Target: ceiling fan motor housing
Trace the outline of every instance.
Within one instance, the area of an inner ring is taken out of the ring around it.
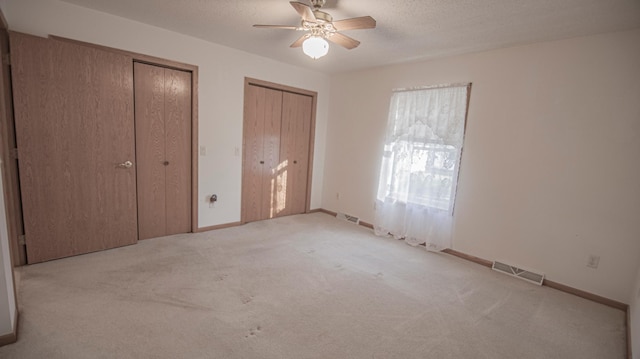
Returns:
[[[314,10],[313,12],[316,18],[316,21],[319,22],[327,22],[329,23],[333,21],[333,19],[331,15],[325,12],[318,10]]]
[[[323,6],[325,5],[325,0],[311,0],[311,3],[314,8],[314,9],[318,10],[319,9]]]

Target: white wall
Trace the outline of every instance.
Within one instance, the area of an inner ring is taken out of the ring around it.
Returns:
[[[362,220],[372,222],[384,132],[392,88],[472,81],[471,101],[457,198],[453,245],[456,250],[491,260],[499,259],[544,272],[552,280],[626,303],[635,278],[640,248],[640,40],[640,30],[536,44],[416,63],[397,65],[332,76],[323,201],[323,208],[359,216]],[[588,254],[600,255],[601,259],[597,271],[586,267]]]
[[[8,231],[7,226],[2,176],[0,172],[0,337],[9,334],[13,333],[16,317],[16,306],[12,268],[8,238]],[[3,168],[2,161],[0,161],[0,170]]]
[[[55,0],[0,0],[0,7],[6,18],[11,30],[42,36],[55,35],[127,50],[199,66],[199,145],[207,147],[207,156],[199,156],[199,226],[203,227],[240,221],[241,173],[241,155],[235,156],[235,149],[242,150],[243,93],[244,77],[251,77],[318,92],[314,162],[311,201],[311,208],[320,208],[321,198],[328,103],[329,76],[214,44],[188,36]],[[218,201],[213,209],[205,201],[206,196],[214,193],[218,195]]]

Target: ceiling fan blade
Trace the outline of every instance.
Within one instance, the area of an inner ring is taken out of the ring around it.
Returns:
[[[255,24],[257,25],[253,25],[253,27],[260,28],[271,28],[284,29],[295,30],[299,30],[300,28],[295,26],[277,25],[265,25]]]
[[[363,16],[365,17],[360,17],[341,20],[333,21],[333,25],[337,31],[351,30],[362,29],[370,29],[376,27],[376,20],[369,16]]]
[[[347,49],[351,49],[355,48],[359,46],[360,42],[348,36],[338,33],[333,33],[332,35],[327,37],[327,41],[328,40],[346,48]]]
[[[312,9],[307,5],[303,3],[294,1],[291,1],[290,3],[302,18],[303,20],[311,22],[315,22],[316,20],[315,16],[313,13]]]
[[[289,46],[292,48],[301,47],[303,42],[309,37],[309,34],[305,34],[299,38]]]

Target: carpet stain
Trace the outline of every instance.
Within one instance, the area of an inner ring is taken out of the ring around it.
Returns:
[[[155,303],[163,304],[183,309],[188,310],[202,311],[209,312],[212,308],[187,301],[176,299],[170,298],[166,300],[155,300]]]
[[[219,281],[223,281],[229,276],[226,274],[220,274],[222,275],[218,275],[214,277],[214,281],[219,282]]]
[[[153,303],[177,308],[185,310],[196,311],[210,312],[212,308],[179,298],[174,297],[169,295],[143,295],[139,294],[121,298],[122,299],[130,302],[147,303]]]
[[[260,333],[261,329],[261,327],[259,324],[257,327],[249,329],[249,332],[246,336],[245,334],[245,338],[251,338],[256,336]]]
[[[242,298],[242,303],[246,305],[247,304],[251,303],[253,300],[254,296],[246,296]]]

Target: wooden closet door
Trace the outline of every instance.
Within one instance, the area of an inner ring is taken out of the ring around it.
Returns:
[[[248,222],[270,218],[274,217],[277,204],[275,174],[274,170],[279,166],[280,127],[282,111],[282,92],[258,86],[247,86],[245,96],[243,140],[243,174],[242,197],[243,221]]]
[[[135,79],[136,150],[138,161],[138,201],[139,239],[146,239],[191,231],[191,73],[142,63],[134,63]]]
[[[266,98],[266,89],[254,86],[248,86],[245,90],[243,132],[243,163],[242,186],[242,217],[244,221],[249,222],[261,219],[262,179],[262,167],[259,161],[263,161],[263,142],[264,122],[262,119],[264,111]]]
[[[13,33],[11,37],[12,71],[16,133],[19,154],[19,166],[28,264],[136,243],[137,237],[136,202],[136,174],[134,166],[124,166],[126,160],[135,163],[134,150],[133,85],[132,58],[123,55],[66,42]]]
[[[285,195],[280,195],[286,199],[284,208],[278,215],[292,215],[306,212],[307,187],[308,181],[309,159],[312,107],[312,97],[294,93],[284,92],[283,97],[283,108],[281,138],[281,148],[280,157],[284,166],[282,176],[286,178],[286,185],[279,189]]]
[[[165,119],[165,170],[166,186],[165,190],[166,196],[166,235],[191,232],[191,116],[191,72],[168,69],[164,69],[165,73],[164,91],[165,95],[164,107]]]
[[[135,112],[136,146],[138,186],[138,205],[139,239],[144,239],[164,236],[166,232],[166,216],[165,169],[165,124],[164,111],[165,91],[164,68],[135,62],[134,66],[135,80]]]
[[[277,196],[278,182],[278,172],[281,164],[279,156],[280,148],[280,133],[282,110],[282,92],[271,89],[266,89],[266,106],[264,116],[264,131],[263,135],[264,139],[264,151],[263,155],[264,161],[262,168],[263,177],[262,182],[263,187],[262,206],[262,219],[267,219],[275,217],[279,211],[284,205]]]

